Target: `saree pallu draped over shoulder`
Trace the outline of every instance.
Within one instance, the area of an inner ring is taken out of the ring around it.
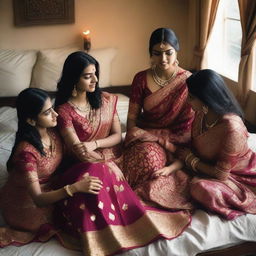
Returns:
[[[142,199],[155,205],[170,209],[192,209],[193,207],[190,201],[189,190],[190,177],[184,171],[180,170],[173,173],[166,177],[161,176],[156,178],[152,178],[152,174],[156,171],[172,163],[173,159],[173,144],[183,144],[189,142],[191,135],[191,127],[194,117],[194,113],[191,107],[187,102],[188,91],[186,83],[186,79],[191,73],[180,68],[178,74],[169,84],[155,92],[151,92],[147,86],[147,71],[140,72],[135,76],[132,86],[132,93],[130,101],[128,118],[133,119],[137,116],[137,126],[127,131],[125,140],[124,167],[125,174],[129,183],[136,192]],[[138,108],[143,108],[138,117]]]
[[[110,133],[114,116],[117,115],[116,105],[118,99],[117,97],[118,96],[104,92],[102,94],[102,106],[96,110],[92,110],[91,117],[79,115],[69,103],[65,103],[57,108],[58,115],[58,126],[60,130],[68,128],[73,128],[81,142],[90,141],[106,138]],[[122,163],[121,144],[115,146],[107,148],[100,148],[95,151],[101,155],[106,160],[113,160],[116,164],[121,165]]]

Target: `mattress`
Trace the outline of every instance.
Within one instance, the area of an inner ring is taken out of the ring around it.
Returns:
[[[201,210],[197,210],[193,215],[191,225],[178,237],[171,240],[167,240],[161,239],[143,247],[130,250],[118,255],[126,256],[130,255],[135,256],[164,256],[168,255],[173,256],[193,256],[201,252],[218,248],[226,247],[248,241],[256,241],[256,215],[248,214],[241,216],[236,219],[231,221],[227,221]],[[15,137],[15,132],[17,128],[17,118],[15,109],[10,107],[2,107],[0,110],[0,188],[4,184],[7,178],[7,173],[5,164],[10,154]],[[0,249],[0,256],[26,256],[30,255],[43,256],[77,256],[83,254],[80,252],[67,250],[60,245],[54,238],[45,243],[32,243],[21,247],[11,246]],[[123,95],[119,95],[117,109],[121,123],[124,136],[128,105],[128,98]],[[250,147],[256,151],[256,134],[250,134],[249,142]],[[0,226],[5,225],[0,213]]]

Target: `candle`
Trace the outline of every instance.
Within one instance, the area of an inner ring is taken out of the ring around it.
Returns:
[[[89,51],[91,47],[90,31],[90,30],[87,30],[83,32],[84,44],[84,50],[88,52],[89,52]]]

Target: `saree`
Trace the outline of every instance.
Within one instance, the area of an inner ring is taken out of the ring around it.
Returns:
[[[18,145],[12,158],[13,168],[10,170],[8,180],[0,192],[0,206],[4,219],[8,226],[4,227],[0,227],[0,247],[4,247],[10,245],[22,245],[33,241],[42,242],[49,240],[53,236],[57,234],[58,230],[54,227],[52,219],[52,206],[39,208],[41,207],[36,206],[28,191],[29,184],[36,181],[39,181],[42,191],[46,192],[51,190],[51,182],[52,176],[60,162],[61,161],[63,152],[61,140],[55,130],[49,130],[49,135],[51,136],[54,147],[54,149],[51,153],[47,152],[46,156],[42,156],[32,145],[26,142],[22,142]]]
[[[98,178],[103,182],[103,186],[98,195],[83,193],[77,193],[73,196],[60,201],[56,204],[54,216],[55,222],[58,228],[65,232],[71,239],[63,239],[62,242],[65,247],[71,249],[81,250],[79,243],[81,234],[86,244],[85,255],[92,256],[112,255],[118,253],[134,248],[144,246],[160,238],[170,239],[174,238],[181,234],[186,227],[190,224],[191,220],[190,214],[186,211],[176,212],[161,211],[152,207],[148,207],[143,205],[132,190],[126,181],[118,181],[115,175],[105,163],[78,163],[65,172],[59,179],[59,185],[63,186],[79,180],[87,173]]]
[[[73,249],[79,249],[79,237],[84,237],[86,244],[86,255],[110,255],[130,249],[146,245],[155,240],[162,238],[171,239],[181,234],[191,221],[190,213],[186,211],[165,211],[144,205],[132,190],[126,181],[118,180],[107,163],[111,162],[122,167],[122,152],[119,146],[103,149],[98,149],[97,152],[103,155],[104,162],[96,163],[91,163],[87,162],[75,164],[60,177],[58,185],[61,187],[79,180],[87,173],[100,179],[103,183],[103,187],[98,195],[83,193],[77,193],[73,196],[61,201],[56,204],[54,215],[59,228],[63,230],[71,237],[76,238],[75,242],[70,244],[70,240],[66,239],[63,243],[66,247]],[[103,92],[102,97],[102,106],[95,111],[95,116],[92,123],[86,118],[78,114],[68,102],[58,107],[58,124],[60,129],[73,127],[77,133],[80,141],[87,141],[104,138],[109,136],[114,115],[117,115],[116,108],[117,96]]]
[[[76,112],[73,106],[67,102],[57,107],[56,111],[59,114],[58,119],[58,127],[60,131],[67,128],[73,128],[81,142],[98,140],[109,136],[113,119],[115,115],[118,115],[116,109],[117,99],[118,99],[116,95],[110,94],[102,91],[102,106],[98,109],[93,111],[93,119],[89,120],[88,118],[83,116]],[[99,154],[106,160],[112,160],[118,165],[122,164],[121,144],[115,146],[107,148],[99,148],[95,151]]]
[[[203,114],[198,114],[194,122],[192,130],[192,145],[196,154],[201,160],[214,166],[217,172],[223,173],[224,172],[230,174],[226,180],[220,180],[213,178],[201,176],[196,177],[192,180],[191,189],[192,197],[202,205],[205,209],[218,214],[225,218],[230,220],[246,213],[256,214],[256,153],[249,148],[247,143],[248,133],[246,128],[241,118],[233,114],[227,114],[218,122],[216,126],[205,131],[202,129],[203,119]]]
[[[165,208],[172,209],[192,209],[192,204],[190,203],[189,188],[189,183],[191,178],[183,171],[179,170],[171,174],[167,177],[162,177],[152,178],[152,173],[172,163],[173,161],[173,144],[183,144],[188,143],[191,137],[191,127],[194,116],[194,113],[187,101],[188,90],[185,82],[190,73],[180,68],[175,78],[166,86],[152,93],[147,86],[147,70],[138,73],[133,80],[129,109],[128,118],[138,120],[137,126],[127,131],[125,140],[124,163],[124,169],[125,175],[129,183],[139,196],[144,200]],[[137,112],[142,108],[142,113]]]

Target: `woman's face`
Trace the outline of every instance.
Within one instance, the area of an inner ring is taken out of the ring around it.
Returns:
[[[152,49],[152,57],[151,57],[154,64],[161,70],[167,70],[172,67],[175,63],[177,55],[175,50],[170,44],[166,43],[161,43],[154,45]]]
[[[93,92],[95,91],[96,85],[98,81],[98,79],[95,73],[96,72],[96,68],[94,64],[91,64],[85,68],[82,73],[80,77],[79,81],[76,86],[77,91],[80,92]]]
[[[188,102],[191,106],[194,111],[202,111],[202,107],[206,104],[203,104],[203,102],[191,94],[189,92],[188,97]]]
[[[39,128],[46,128],[55,127],[57,124],[57,118],[58,114],[54,111],[52,102],[50,98],[48,98],[45,102],[43,108],[39,114],[36,121],[36,127]]]

